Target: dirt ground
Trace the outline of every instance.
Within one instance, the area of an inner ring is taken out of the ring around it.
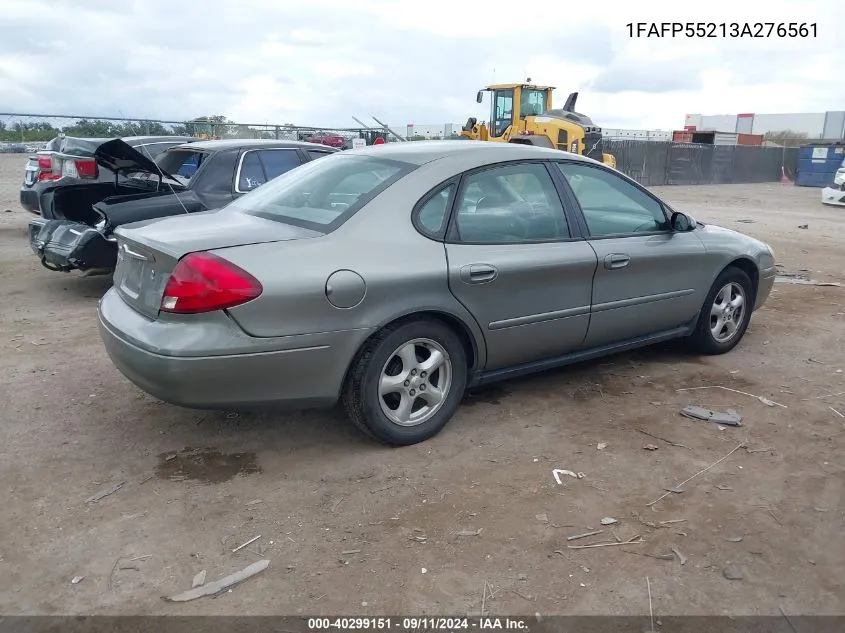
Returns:
[[[522,379],[470,394],[454,419],[438,437],[410,448],[388,449],[364,439],[337,411],[250,415],[190,411],[158,402],[129,383],[109,362],[96,332],[96,303],[111,280],[54,273],[41,267],[26,244],[27,214],[17,205],[23,158],[0,155],[0,475],[3,493],[0,542],[0,613],[12,614],[480,614],[575,614],[648,614],[648,579],[655,614],[779,614],[845,614],[845,420],[832,409],[845,413],[845,289],[837,287],[780,283],[737,350],[721,357],[695,358],[665,346]],[[659,193],[697,217],[749,233],[772,244],[783,267],[823,281],[845,282],[845,211],[821,206],[819,190],[777,184],[659,188]],[[263,557],[272,561],[266,571],[222,596],[175,605],[160,598],[190,588],[192,576],[204,568],[212,581]],[[742,428],[724,428],[678,415],[688,403],[735,409],[743,415]],[[643,543],[575,550],[569,547],[638,536]],[[674,493],[666,492],[730,452],[744,440],[748,444]],[[719,389],[677,390],[716,384],[776,401],[775,407],[744,394]],[[585,474],[556,484],[551,471],[557,467]],[[87,499],[121,482],[123,487],[95,503]],[[597,536],[570,541],[566,537],[601,529]],[[258,541],[233,554],[235,547],[259,535]],[[600,526],[603,516],[619,519],[615,526]]]

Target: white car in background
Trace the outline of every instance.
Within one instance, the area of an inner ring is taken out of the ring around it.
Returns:
[[[825,187],[822,191],[822,203],[827,205],[840,206],[845,207],[845,158],[842,163],[834,175],[834,181],[833,186]]]

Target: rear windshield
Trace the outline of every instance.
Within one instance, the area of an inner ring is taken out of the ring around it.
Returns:
[[[179,178],[184,181],[189,181],[209,155],[208,153],[200,151],[193,151],[186,149],[173,149],[161,153],[155,160],[159,167],[165,172]]]
[[[274,179],[228,205],[227,209],[325,232],[333,230],[365,204],[392,184],[414,169],[415,165],[379,158],[338,153],[327,157],[309,162]]]

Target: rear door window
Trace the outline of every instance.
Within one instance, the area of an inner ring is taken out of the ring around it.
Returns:
[[[374,157],[338,154],[323,160],[313,160],[272,180],[265,185],[230,204],[227,209],[325,232],[334,229],[368,202],[406,174],[416,167],[407,163]]]
[[[264,168],[264,172],[267,180],[272,179],[300,165],[301,163],[298,153],[292,149],[278,149],[276,150],[261,150],[255,153],[259,155],[262,164]]]
[[[238,174],[237,192],[248,192],[262,185],[266,182],[265,174],[258,153],[254,151],[249,151],[243,155]]]

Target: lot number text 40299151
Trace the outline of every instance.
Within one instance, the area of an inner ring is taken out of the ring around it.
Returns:
[[[817,23],[798,23],[794,22],[786,23],[762,22],[751,23],[675,22],[666,22],[652,23],[641,22],[625,24],[629,37],[634,38],[791,38],[817,38]]]

